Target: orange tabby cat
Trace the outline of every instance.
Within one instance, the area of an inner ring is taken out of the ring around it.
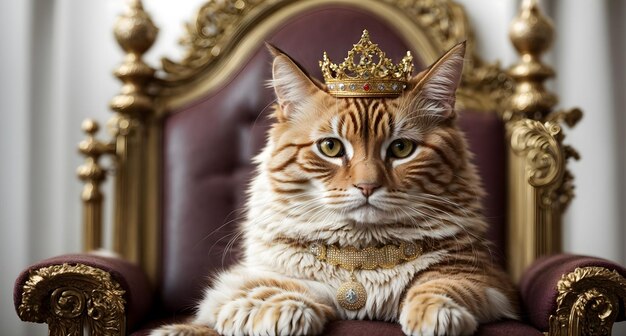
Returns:
[[[194,335],[211,334],[236,335],[314,335],[322,333],[326,323],[334,319],[369,319],[399,322],[406,335],[470,335],[482,323],[516,316],[513,289],[505,274],[493,264],[484,236],[487,224],[481,213],[480,201],[483,192],[464,139],[455,122],[455,94],[462,72],[465,44],[458,44],[429,68],[411,79],[407,88],[398,98],[339,98],[329,94],[325,87],[312,81],[287,55],[270,46],[274,56],[272,85],[278,98],[267,145],[256,159],[258,173],[250,187],[247,220],[243,225],[244,256],[238,264],[220,275],[206,293],[191,324],[171,325],[155,331],[151,335]],[[343,267],[342,259],[355,257],[362,266]],[[379,262],[380,253],[394,256]]]

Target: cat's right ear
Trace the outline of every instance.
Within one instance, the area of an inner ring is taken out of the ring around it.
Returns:
[[[311,100],[309,98],[321,90],[315,84],[300,68],[293,60],[279,49],[268,43],[266,43],[267,48],[274,57],[272,68],[272,76],[271,86],[274,88],[279,108],[276,112],[276,116],[279,121],[285,121],[295,116]]]

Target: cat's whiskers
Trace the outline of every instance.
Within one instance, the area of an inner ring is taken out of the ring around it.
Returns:
[[[274,105],[277,104],[277,99],[275,98],[263,107],[259,113],[257,115],[251,128],[253,131],[256,126],[258,120],[266,111],[266,110],[272,106],[276,106]],[[252,141],[252,140],[253,139],[249,140]]]
[[[442,223],[446,223],[454,225],[462,230],[467,234],[471,236],[470,232],[462,225],[458,222],[459,218],[455,216],[451,216],[444,211],[440,209],[430,207],[426,210],[438,212],[437,211],[442,212],[447,215],[448,219],[444,220],[441,218],[437,218]],[[471,249],[472,263],[474,264],[474,268],[478,266],[478,253],[475,248],[474,244],[470,244]],[[452,238],[460,250],[462,247],[458,234],[452,233],[446,236],[449,238]],[[419,210],[409,207],[412,210],[417,211]],[[433,218],[436,218],[434,215]]]
[[[399,197],[394,200],[402,201],[403,199],[406,203],[397,208],[406,215],[411,224],[421,227],[432,227],[427,220],[418,223],[415,214],[423,218],[428,218],[436,220],[441,224],[450,223],[462,230],[469,236],[475,239],[480,239],[476,235],[471,233],[466,227],[460,223],[461,217],[450,213],[442,209],[418,203],[417,207],[414,202],[408,202],[410,200],[427,200],[437,202],[455,207],[463,213],[465,218],[472,218],[466,209],[457,203],[443,197],[434,195],[427,194],[415,195],[406,193],[402,194],[405,198]],[[472,244],[472,255],[475,262],[477,261],[477,252]],[[451,232],[450,236],[454,239],[456,244],[459,245],[459,241],[456,235]],[[392,192],[388,199],[395,199]],[[442,218],[439,214],[444,214],[446,218]],[[408,212],[408,208],[413,214]]]
[[[230,239],[226,246],[222,255],[221,262],[222,267],[226,266],[225,265],[226,256],[231,252],[232,252],[232,248],[234,247],[237,240],[242,236],[244,232],[240,230]]]
[[[227,219],[234,213],[240,212],[241,214],[234,218],[230,220],[225,221],[223,224],[206,235],[200,240],[198,241],[194,247],[195,248],[196,247],[214,234],[215,234],[225,227],[230,225],[230,224],[241,220],[241,221],[245,220],[246,216],[247,216],[245,207],[242,207],[231,211],[225,218],[226,219]]]
[[[481,243],[485,240],[468,230],[467,226],[460,223],[461,220],[466,219],[472,217],[461,217],[453,215],[442,209],[435,207],[427,207],[426,209],[430,211],[434,211],[436,213],[441,213],[447,216],[445,223],[450,223],[454,225],[460,229],[466,234],[470,237],[477,241]],[[476,268],[478,261],[478,252],[476,249],[474,244],[471,244],[471,250],[473,262],[476,263]],[[450,235],[454,240],[456,244],[460,246],[459,241],[458,235],[454,234]],[[491,256],[491,252],[488,248],[488,252]]]
[[[408,194],[407,196],[412,199],[420,201],[423,200],[432,201],[436,203],[438,202],[444,204],[452,206],[460,210],[464,216],[468,217],[472,216],[472,217],[476,216],[472,212],[458,203],[451,200],[442,196],[439,196],[431,194],[424,193],[422,194]]]
[[[309,199],[301,203],[297,203],[293,206],[289,208],[289,211],[285,214],[283,213],[287,219],[298,218],[302,217],[312,211],[319,209],[323,204],[319,201],[323,199],[323,196],[318,196]],[[307,210],[304,213],[303,210]]]

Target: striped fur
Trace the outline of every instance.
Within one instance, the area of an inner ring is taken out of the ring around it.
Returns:
[[[286,55],[274,48],[274,86],[277,96],[276,121],[270,131],[267,146],[256,159],[258,169],[249,191],[247,219],[242,226],[244,255],[239,265],[219,275],[200,303],[193,325],[210,327],[225,335],[313,335],[322,333],[325,323],[334,319],[372,319],[399,322],[407,335],[471,335],[479,323],[516,316],[514,291],[505,274],[494,265],[485,239],[486,223],[482,215],[480,202],[483,192],[464,139],[455,122],[454,96],[461,74],[464,44],[451,50],[430,68],[415,77],[409,90],[398,98],[336,98],[327,94],[306,76]],[[344,310],[335,300],[336,288],[350,277],[348,271],[319,261],[302,247],[312,242],[361,247],[427,240],[431,246],[417,259],[389,269],[358,271],[354,274],[369,294],[366,306],[358,311]],[[316,144],[325,137],[342,140],[345,155],[333,158],[326,157]],[[404,159],[391,158],[388,147],[396,139],[408,139],[418,147]],[[153,335],[187,335],[170,326]],[[358,186],[366,184],[376,187],[368,198]]]

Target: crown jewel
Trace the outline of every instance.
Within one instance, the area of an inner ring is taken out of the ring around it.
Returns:
[[[394,64],[377,45],[370,41],[368,31],[364,30],[360,40],[349,52],[343,63],[339,64],[332,64],[325,51],[323,55],[323,60],[319,62],[326,86],[329,93],[337,97],[394,97],[400,95],[405,88],[413,70],[412,56],[409,51],[399,64]]]

